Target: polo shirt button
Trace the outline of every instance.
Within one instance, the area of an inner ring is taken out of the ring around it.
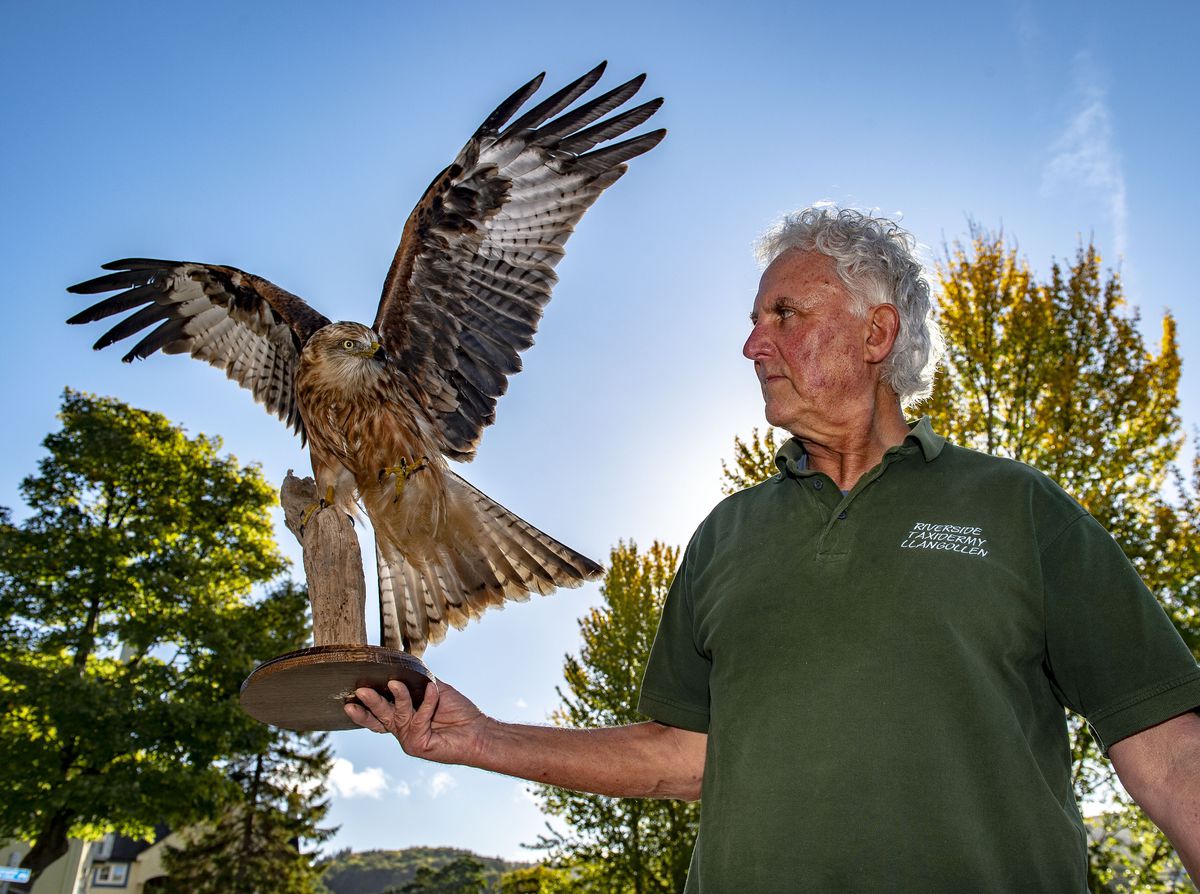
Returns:
[[[845,511],[841,511],[837,517],[840,520],[845,520],[847,517],[847,512]]]
[[[814,489],[819,490],[823,488],[823,483],[821,479],[815,477],[813,484]]]

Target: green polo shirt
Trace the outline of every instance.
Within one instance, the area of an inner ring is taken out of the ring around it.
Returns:
[[[722,501],[696,531],[671,588],[644,678],[639,709],[660,722],[709,734],[700,829],[686,891],[715,892],[1086,892],[1085,831],[1072,794],[1065,707],[1084,715],[1104,746],[1200,705],[1200,667],[1109,534],[1055,484],[1029,466],[949,445],[923,421],[845,496],[828,476],[803,468],[803,448],[793,439],[778,452],[779,475]]]

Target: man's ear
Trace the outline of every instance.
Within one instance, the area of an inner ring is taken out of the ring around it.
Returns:
[[[868,312],[868,325],[867,336],[864,346],[864,359],[870,363],[879,363],[886,359],[891,352],[899,332],[900,322],[899,313],[893,304],[883,303],[874,306]]]

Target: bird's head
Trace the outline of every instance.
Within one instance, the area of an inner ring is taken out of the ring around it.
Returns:
[[[389,358],[377,334],[370,328],[357,322],[338,322],[326,326],[314,333],[303,348],[302,359],[311,365],[314,371],[331,384],[335,382],[351,385],[362,383],[383,373]]]

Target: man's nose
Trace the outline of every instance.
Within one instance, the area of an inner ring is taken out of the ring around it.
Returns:
[[[768,348],[767,341],[763,336],[759,325],[755,324],[752,329],[744,344],[742,352],[745,357],[753,361],[760,360],[765,354]]]

